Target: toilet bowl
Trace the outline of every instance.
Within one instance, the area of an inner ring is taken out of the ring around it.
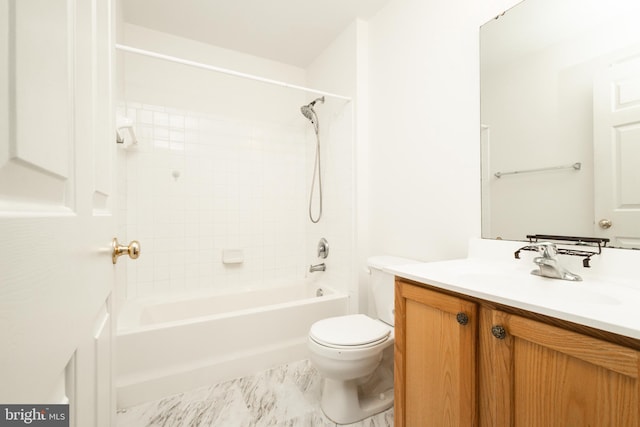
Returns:
[[[374,373],[382,358],[383,350],[394,344],[393,328],[389,325],[361,314],[356,314],[325,319],[314,323],[310,330],[308,341],[311,362],[322,376],[324,381],[322,393],[321,406],[328,418],[339,424],[353,423],[391,407],[393,403],[393,392],[391,383],[387,393],[363,399],[358,387],[361,381]]]
[[[348,424],[356,422],[390,408],[393,404],[393,372],[394,314],[394,277],[381,271],[385,266],[415,263],[415,261],[394,257],[373,257],[368,260],[371,276],[371,287],[376,307],[377,319],[361,314],[357,314],[327,318],[316,322],[311,326],[308,337],[311,364],[318,370],[324,381],[320,405],[326,417],[339,424]],[[381,363],[386,356],[387,363]]]

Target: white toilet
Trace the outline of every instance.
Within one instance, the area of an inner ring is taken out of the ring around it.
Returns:
[[[327,417],[339,424],[353,423],[390,408],[393,404],[394,285],[394,275],[384,273],[381,269],[394,265],[410,264],[417,262],[409,259],[387,256],[378,256],[367,259],[370,272],[370,284],[378,319],[373,319],[363,314],[357,314],[327,318],[316,322],[311,326],[308,341],[311,362],[323,378],[324,382],[322,393],[321,407]]]

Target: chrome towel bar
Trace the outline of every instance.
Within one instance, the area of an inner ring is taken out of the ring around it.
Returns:
[[[554,170],[567,169],[573,169],[577,171],[581,169],[581,162],[577,162],[570,165],[565,165],[550,167],[517,171],[505,172],[497,172],[494,174],[497,178],[501,178],[502,176],[507,175],[527,173],[546,171]]]

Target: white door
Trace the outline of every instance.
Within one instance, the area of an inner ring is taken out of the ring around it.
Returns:
[[[640,55],[636,54],[611,63],[596,79],[594,86],[594,201],[595,212],[594,231],[595,236],[610,238],[612,246],[640,248]]]
[[[69,401],[71,426],[113,426],[113,404],[111,380],[112,304],[115,270],[108,249],[115,230],[113,180],[115,141],[111,104],[112,18],[112,1],[78,0],[0,0],[0,404],[47,404]]]

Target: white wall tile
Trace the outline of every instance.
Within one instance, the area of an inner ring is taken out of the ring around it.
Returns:
[[[304,144],[298,144],[305,137],[300,127],[285,128],[252,121],[232,120],[160,106],[134,102],[127,104],[132,116],[137,118],[136,129],[140,128],[149,138],[148,151],[130,152],[121,168],[128,171],[127,226],[131,233],[137,233],[143,239],[144,255],[150,262],[137,264],[128,276],[130,295],[147,295],[152,292],[178,292],[187,289],[221,287],[243,284],[259,285],[282,275],[301,277],[306,242],[305,223],[299,218],[306,218],[305,192],[307,151]],[[222,265],[221,253],[226,247],[244,249],[245,263],[237,265]],[[185,140],[190,141],[188,153],[184,151]],[[286,281],[294,278],[279,277]]]

